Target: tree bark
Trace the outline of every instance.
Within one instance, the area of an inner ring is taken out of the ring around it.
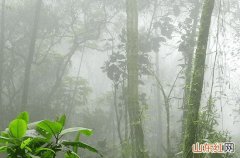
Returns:
[[[22,105],[21,109],[22,111],[26,110],[28,102],[29,88],[30,80],[31,70],[33,59],[33,58],[35,51],[35,46],[37,34],[38,29],[39,25],[40,12],[42,3],[42,0],[37,0],[36,5],[36,7],[34,21],[32,29],[32,33],[30,41],[29,52],[26,63],[25,70],[23,87],[22,100]]]
[[[169,98],[165,97],[164,101],[165,103],[166,112],[167,122],[167,158],[172,158],[173,155],[172,154],[171,150],[170,135],[170,107],[169,102],[170,102]]]
[[[144,135],[142,126],[141,115],[141,110],[139,104],[138,81],[138,13],[137,0],[126,0],[127,24],[127,61],[128,83],[128,108],[130,123],[131,135],[133,142],[132,141],[133,149],[134,154],[135,152],[135,157],[138,158],[145,158],[144,147]]]
[[[186,158],[191,158],[194,156],[196,157],[200,155],[195,156],[192,152],[192,145],[197,142],[195,142],[197,139],[197,131],[198,123],[197,125],[198,118],[202,92],[204,76],[205,63],[207,46],[208,46],[208,39],[211,22],[211,18],[214,6],[215,0],[205,0],[203,7],[202,15],[201,18],[200,29],[197,46],[194,62],[193,69],[193,75],[191,83],[189,98],[187,121],[185,135],[184,146],[183,157]]]
[[[200,4],[199,0],[195,1],[197,2],[193,2],[193,6],[194,5],[196,6],[192,9],[191,14],[194,14],[194,16],[192,28],[191,34],[189,34],[188,42],[189,48],[190,49],[186,51],[185,54],[187,54],[187,58],[185,62],[187,65],[186,64],[185,77],[185,83],[183,99],[183,112],[182,129],[182,141],[184,137],[184,136],[186,120],[187,112],[187,108],[189,96],[190,90],[191,81],[192,73],[192,64],[194,52],[194,49],[196,45],[196,41],[195,39],[197,31],[198,22],[199,18]]]

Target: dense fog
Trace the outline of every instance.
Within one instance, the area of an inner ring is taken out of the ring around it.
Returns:
[[[0,0],[0,132],[0,157],[5,158],[96,158],[100,157],[109,158],[240,158],[240,86],[239,82],[240,74],[240,0],[234,0]],[[193,151],[198,142],[199,152]]]

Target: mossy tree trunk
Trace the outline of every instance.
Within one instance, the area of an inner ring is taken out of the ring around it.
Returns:
[[[143,158],[145,157],[144,146],[144,135],[142,126],[141,115],[141,110],[139,104],[138,82],[138,28],[138,17],[137,0],[126,0],[127,22],[127,61],[128,83],[128,97],[127,101],[128,103],[128,107],[130,126],[131,131],[130,131],[132,139],[133,151],[136,158]]]
[[[187,119],[186,129],[185,136],[184,145],[183,158],[192,158],[193,156],[192,149],[192,145],[197,142],[195,142],[197,139],[196,134],[197,136],[198,119],[200,104],[203,85],[204,75],[205,63],[207,46],[208,44],[208,39],[211,22],[211,18],[214,6],[215,0],[205,0],[203,7],[201,19],[200,24],[200,29],[197,46],[194,62],[193,70],[193,74],[191,83],[189,99]],[[194,156],[197,157],[198,155]]]
[[[29,52],[28,56],[27,57],[25,69],[24,76],[23,90],[22,97],[22,105],[21,109],[22,111],[26,110],[26,107],[28,103],[28,97],[29,91],[30,77],[32,64],[35,50],[35,46],[37,34],[39,22],[41,6],[42,4],[42,0],[37,0],[36,3],[36,8],[33,25],[32,29],[32,33],[30,41]]]
[[[195,0],[197,1],[192,4],[195,5],[191,12],[191,13],[193,16],[193,21],[191,33],[189,35],[187,39],[187,45],[189,49],[188,49],[183,53],[186,54],[185,63],[186,63],[185,78],[185,83],[183,99],[183,112],[182,131],[182,141],[184,137],[184,136],[186,120],[187,112],[187,108],[189,96],[190,90],[191,81],[192,73],[192,63],[193,59],[194,51],[196,44],[196,39],[197,29],[199,17],[200,8],[200,4],[199,0]]]

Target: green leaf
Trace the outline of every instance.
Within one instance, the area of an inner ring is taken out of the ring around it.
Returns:
[[[77,142],[81,141],[80,140],[80,137],[81,133],[79,131],[76,136],[74,141]],[[73,151],[76,153],[78,153],[78,147],[76,145],[74,148],[73,146]]]
[[[32,139],[32,143],[35,144],[42,144],[49,143],[49,140],[44,137],[40,136],[39,137],[35,137]]]
[[[44,120],[37,124],[37,127],[47,132],[56,136],[57,135],[61,132],[62,128],[62,125],[58,122],[53,122],[48,120]]]
[[[13,143],[15,138],[13,139],[8,137],[2,136],[0,136],[0,143],[4,143],[2,144],[7,143]]]
[[[43,152],[43,154],[41,154],[41,158],[54,158],[55,154],[50,151],[47,151]]]
[[[27,146],[32,142],[32,138],[29,138],[25,140],[21,143],[20,148],[23,149]]]
[[[85,135],[88,136],[92,135],[93,133],[94,132],[90,129],[79,127],[74,127],[72,128],[64,129],[60,134],[60,136],[70,133],[75,132],[80,132],[80,133]]]
[[[34,152],[38,153],[42,151],[49,151],[53,153],[54,155],[55,153],[56,152],[49,148],[43,148],[41,147],[39,148]]]
[[[92,152],[97,153],[101,155],[98,151],[98,150],[93,147],[91,147],[91,146],[81,142],[75,142],[63,141],[62,144],[66,146],[69,146],[76,147],[76,146],[83,149],[86,149]]]
[[[25,149],[31,152],[32,152],[32,149],[29,147],[25,146]]]
[[[80,158],[80,156],[76,153],[72,151],[67,151],[69,152],[65,153],[65,158]]]
[[[9,129],[6,131],[1,132],[1,136],[8,138],[9,138],[9,132],[8,134]]]
[[[40,134],[40,137],[42,137],[46,139],[47,140],[51,140],[52,136],[53,136],[52,132],[50,133],[38,127],[36,127],[36,131]]]
[[[6,152],[7,150],[7,146],[1,146],[0,149],[0,154],[2,152]]]
[[[11,139],[3,136],[0,136],[0,140],[3,141],[7,141]]]
[[[28,112],[25,111],[25,112],[20,113],[17,117],[17,119],[21,119],[24,120],[28,125],[29,120],[29,116]]]
[[[62,125],[63,128],[65,125],[66,119],[66,115],[62,115],[57,121],[58,122]]]
[[[12,121],[9,125],[9,130],[12,136],[16,138],[22,138],[26,133],[27,127],[27,123],[22,119],[16,119]]]

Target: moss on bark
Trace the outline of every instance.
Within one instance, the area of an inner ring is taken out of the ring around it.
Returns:
[[[188,107],[187,121],[185,135],[184,145],[183,158],[189,158],[198,157],[201,155],[194,155],[192,152],[192,145],[197,142],[194,142],[198,139],[197,138],[198,116],[199,112],[202,90],[203,87],[204,73],[206,54],[207,47],[208,43],[208,39],[211,22],[211,18],[214,6],[215,0],[205,0],[203,7],[201,19],[200,30],[198,40],[197,47],[195,55],[193,70],[193,74],[191,83]]]
[[[142,126],[141,115],[141,110],[139,105],[138,80],[138,27],[138,17],[137,0],[126,0],[127,14],[127,60],[128,82],[128,110],[130,122],[131,136],[132,137],[133,151],[136,158],[145,158],[144,145],[144,135]]]

